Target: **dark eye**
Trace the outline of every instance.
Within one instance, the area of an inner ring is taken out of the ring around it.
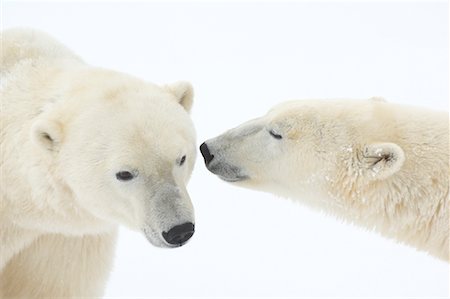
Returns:
[[[179,162],[179,166],[181,166],[185,163],[186,159],[186,155],[182,156],[182,157]]]
[[[117,173],[116,174],[116,178],[121,181],[128,181],[133,179],[134,177],[134,176],[131,172],[127,171],[121,171]]]
[[[276,139],[282,139],[282,136],[276,133],[272,130],[269,131],[270,135]]]

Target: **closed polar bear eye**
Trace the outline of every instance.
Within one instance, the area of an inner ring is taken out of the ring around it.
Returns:
[[[277,133],[273,130],[270,130],[269,133],[273,138],[277,139],[281,139],[283,138],[282,135],[281,135]]]
[[[135,176],[134,174],[128,171],[121,171],[116,173],[116,178],[121,181],[127,181],[132,180]]]
[[[183,155],[179,161],[178,163],[180,167],[181,166],[185,163],[186,159],[186,155]]]

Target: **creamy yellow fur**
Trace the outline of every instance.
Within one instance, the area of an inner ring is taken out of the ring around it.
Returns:
[[[0,254],[0,298],[65,298],[101,296],[112,262],[117,225],[122,224],[143,232],[150,242],[158,246],[168,247],[161,236],[161,232],[181,223],[194,222],[192,205],[185,187],[195,162],[195,133],[188,112],[192,104],[192,89],[189,83],[181,82],[165,86],[158,86],[120,73],[89,66],[65,47],[43,33],[31,30],[11,29],[1,33],[2,48],[1,67],[1,133]],[[124,169],[135,171],[136,177],[132,182],[119,182],[114,174]],[[183,154],[187,156],[185,165],[179,166],[177,162]]]
[[[324,100],[294,101],[283,103],[270,110],[267,115],[244,124],[206,142],[214,158],[207,167],[212,171],[231,182],[236,174],[247,179],[233,182],[241,186],[266,191],[301,200],[311,206],[328,212],[425,251],[443,260],[449,260],[449,123],[448,112],[440,112],[418,107],[391,104],[377,98],[367,100]],[[270,130],[280,135],[282,139],[276,139],[269,135]],[[233,173],[229,172],[230,167],[222,165],[232,165]]]

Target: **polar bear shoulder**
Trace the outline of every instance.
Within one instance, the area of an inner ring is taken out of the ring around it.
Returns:
[[[60,43],[48,35],[42,32],[37,30],[18,28],[13,28],[1,32],[0,38],[2,42],[1,71],[2,73],[11,71],[16,65],[24,63],[34,63],[39,60],[44,60],[46,61],[58,59],[68,59],[82,62],[81,59]]]

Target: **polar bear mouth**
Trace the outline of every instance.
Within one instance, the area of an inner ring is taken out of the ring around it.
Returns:
[[[227,182],[236,182],[245,180],[250,178],[244,172],[241,168],[229,163],[221,154],[215,151],[211,151],[210,147],[204,142],[200,147],[200,151],[204,158],[206,168],[212,173],[216,175],[221,179]]]
[[[212,166],[211,164],[207,166],[208,170],[219,177],[221,179],[227,182],[236,182],[248,179],[249,178],[247,175],[243,175],[241,169],[235,166],[233,166],[222,162],[220,163],[214,163]]]
[[[246,176],[227,177],[219,175],[218,176],[219,178],[227,182],[236,182],[248,179],[248,177]]]

